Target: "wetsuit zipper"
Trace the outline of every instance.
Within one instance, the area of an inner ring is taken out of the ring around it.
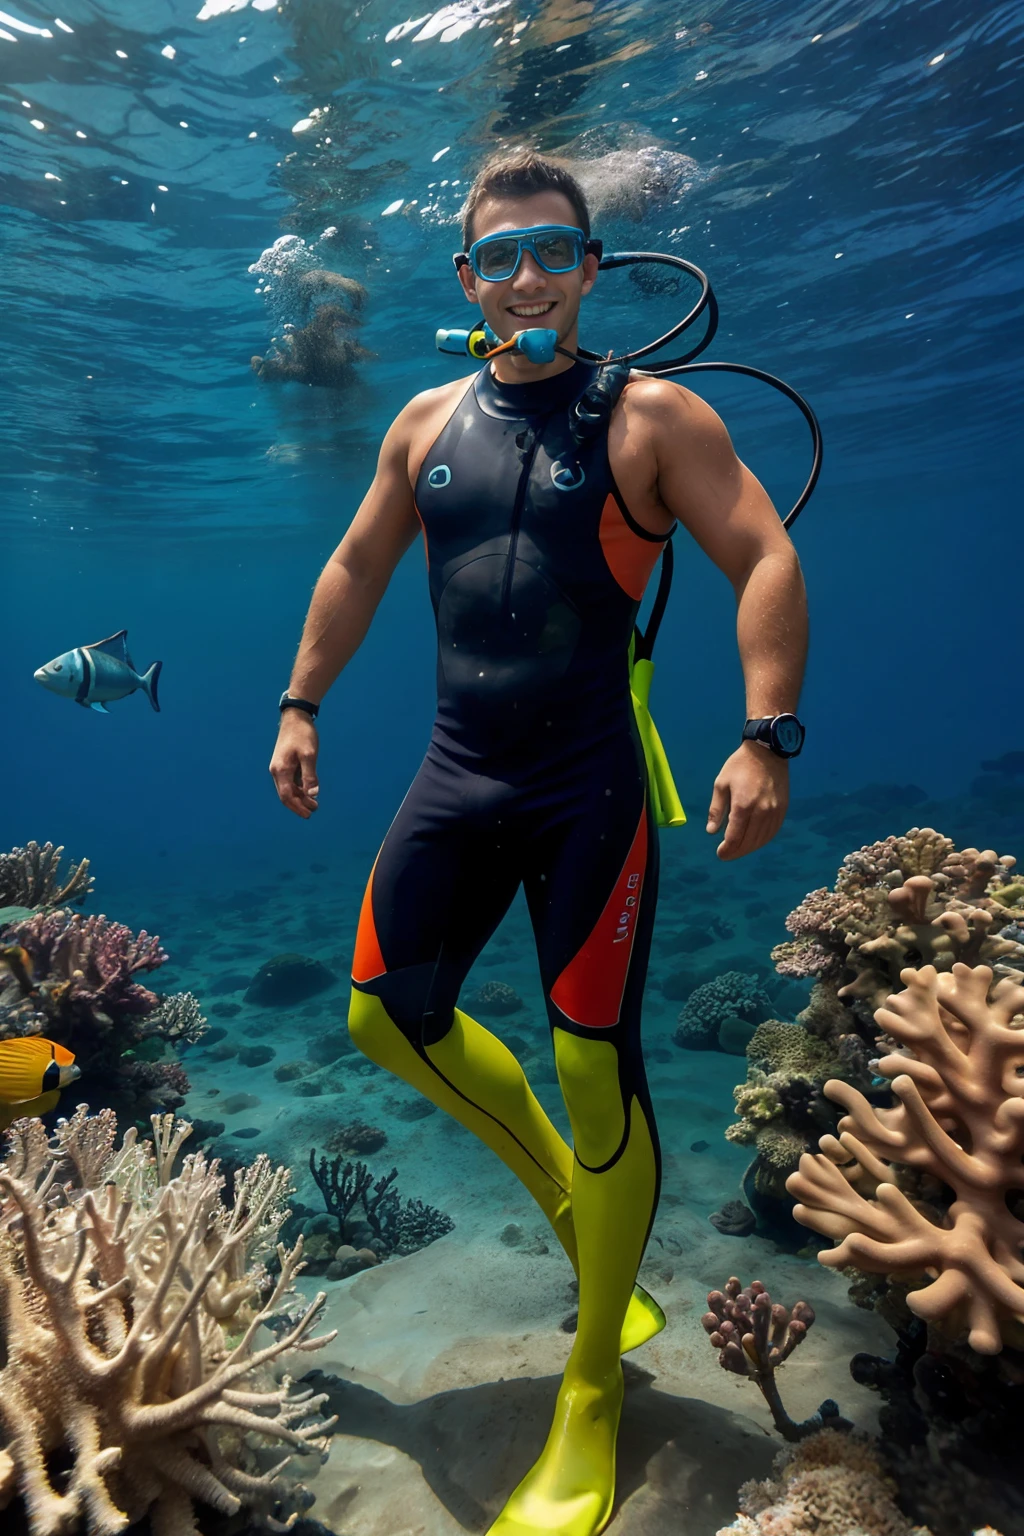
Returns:
[[[511,591],[522,515],[532,467],[539,444],[540,434],[537,428],[528,427],[516,435],[516,446],[523,458],[523,465],[518,482],[511,520],[508,552],[501,593],[501,610],[503,614],[510,614]]]

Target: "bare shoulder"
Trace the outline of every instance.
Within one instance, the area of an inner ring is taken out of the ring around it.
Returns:
[[[623,412],[629,425],[657,432],[667,429],[674,433],[691,432],[706,435],[725,431],[724,425],[715,411],[695,393],[672,380],[633,372],[622,395]]]
[[[475,376],[471,374],[445,384],[418,393],[400,411],[388,433],[392,448],[406,458],[410,482],[414,484],[424,456],[453,413]]]

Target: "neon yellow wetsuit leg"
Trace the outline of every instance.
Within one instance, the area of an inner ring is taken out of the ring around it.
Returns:
[[[433,1045],[416,1047],[393,1022],[378,997],[353,988],[349,1016],[350,1031],[355,1044],[367,1056],[408,1083],[474,1133],[493,1150],[529,1191],[543,1212],[578,1276],[580,1271],[571,1200],[574,1160],[572,1151],[539,1104],[516,1058],[495,1035],[458,1009],[448,1034]],[[636,1286],[620,1330],[619,1345],[623,1352],[637,1347],[665,1327],[664,1313],[642,1287]]]
[[[595,1536],[611,1518],[615,1485],[615,1449],[624,1388],[617,1341],[653,1216],[658,1184],[656,1141],[646,1113],[636,1096],[623,1105],[616,1047],[601,1040],[580,1038],[555,1029],[556,1061],[577,1148],[572,1190],[572,1211],[580,1262],[580,1307],[576,1341],[565,1369],[548,1438],[540,1458],[513,1493],[490,1530],[491,1536],[536,1536],[540,1532],[568,1536]]]

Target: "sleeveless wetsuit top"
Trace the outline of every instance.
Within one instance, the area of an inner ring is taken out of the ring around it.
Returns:
[[[633,726],[628,677],[628,648],[640,599],[665,540],[634,522],[612,477],[605,433],[578,447],[570,435],[568,410],[597,372],[594,366],[578,362],[558,375],[522,386],[499,383],[487,364],[474,380],[425,457],[415,487],[416,506],[423,527],[438,639],[436,743],[460,758],[528,758],[532,764],[571,743],[578,745]]]

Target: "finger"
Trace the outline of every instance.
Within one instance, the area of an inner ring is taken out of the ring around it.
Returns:
[[[298,776],[299,782],[306,795],[315,798],[319,793],[319,786],[317,774],[317,756],[314,751],[300,753]]]
[[[750,805],[738,805],[734,803],[730,808],[728,824],[722,841],[716,851],[719,859],[730,860],[737,857],[745,836],[752,809]]]
[[[712,799],[709,809],[706,829],[708,833],[715,833],[720,827],[729,807],[729,794],[726,785],[716,780],[713,789]]]
[[[731,857],[736,858],[744,857],[766,845],[776,835],[782,820],[776,807],[759,807],[755,806],[752,810],[741,839]]]

